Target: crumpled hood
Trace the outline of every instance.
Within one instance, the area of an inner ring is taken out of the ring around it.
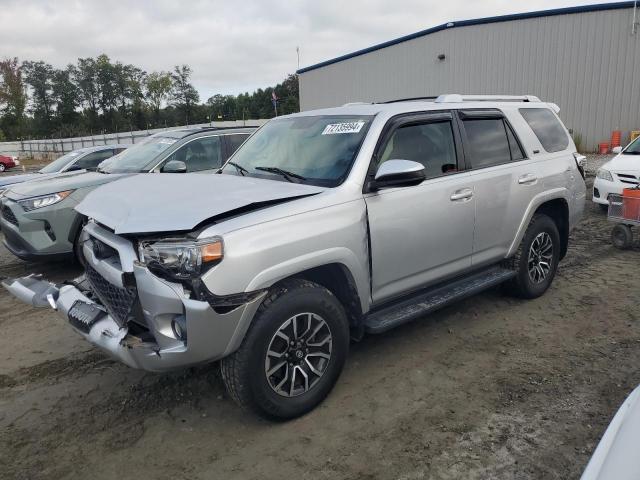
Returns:
[[[6,195],[11,199],[16,200],[64,191],[96,186],[122,178],[123,175],[106,174],[81,170],[57,175],[51,178],[39,179],[26,182],[12,187]]]
[[[614,172],[640,172],[640,155],[626,155],[623,153],[615,157],[604,165],[602,167]]]
[[[0,190],[10,185],[32,180],[39,179],[48,178],[53,174],[28,173],[30,174],[21,174],[8,176],[0,178]]]
[[[254,205],[258,207],[273,202],[316,194],[326,190],[321,187],[225,174],[172,174],[164,173],[139,175],[106,185],[92,192],[76,207],[77,211],[114,230],[116,234],[165,232],[172,231],[189,231],[205,220]]]

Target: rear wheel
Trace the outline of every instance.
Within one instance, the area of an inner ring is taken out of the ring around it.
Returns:
[[[339,377],[347,356],[349,341],[348,321],[343,307],[333,294],[320,285],[305,280],[293,279],[284,282],[273,290],[260,307],[242,344],[236,352],[221,361],[222,377],[231,396],[238,404],[267,418],[286,419],[297,417],[311,410],[326,397]]]
[[[598,204],[600,208],[603,213],[608,213],[609,204]]]
[[[5,171],[6,169],[6,167],[4,163],[0,163],[0,173]]]
[[[557,226],[551,218],[543,214],[536,214],[532,219],[516,254],[510,261],[510,267],[516,271],[517,275],[505,285],[507,292],[517,297],[530,299],[540,297],[550,286],[556,273],[560,255],[560,238]]]

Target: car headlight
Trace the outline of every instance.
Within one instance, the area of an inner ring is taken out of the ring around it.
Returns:
[[[25,211],[29,211],[53,205],[63,200],[69,196],[73,191],[73,190],[64,191],[30,198],[26,199],[17,201]]]
[[[609,171],[605,169],[601,168],[597,170],[596,176],[599,178],[609,181],[613,182],[613,178],[610,171]]]
[[[200,240],[178,240],[144,241],[140,242],[138,248],[140,260],[145,263],[150,270],[160,276],[176,280],[188,280],[196,278],[207,270],[221,261],[223,257],[223,242],[219,236]]]

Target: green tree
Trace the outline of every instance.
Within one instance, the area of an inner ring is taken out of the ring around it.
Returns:
[[[90,125],[95,125],[98,118],[98,113],[99,91],[97,81],[97,70],[96,61],[92,58],[78,58],[77,67],[74,72],[74,81],[80,94],[80,99],[83,105],[88,112]]]
[[[145,97],[150,107],[152,108],[154,117],[154,122],[157,126],[160,120],[160,110],[162,106],[168,99],[173,86],[171,74],[164,72],[153,72],[144,79],[144,86],[146,93]]]
[[[55,71],[53,76],[52,89],[52,96],[55,103],[55,114],[57,127],[67,135],[71,135],[80,130],[79,125],[80,114],[76,109],[81,106],[79,88],[74,81],[77,72],[75,66],[70,64],[64,69]]]
[[[41,61],[25,61],[22,65],[25,78],[25,82],[31,89],[31,111],[34,121],[35,133],[39,135],[45,135],[50,133],[53,127],[52,120],[52,110],[54,102],[52,93],[53,85],[54,69],[51,65]]]
[[[27,99],[21,68],[18,60],[16,57],[0,61],[0,112],[2,116],[0,123],[0,129],[11,139],[19,138],[24,134],[23,130],[25,121],[24,115]]]
[[[184,113],[185,122],[189,124],[192,116],[193,106],[199,102],[199,94],[190,81],[192,70],[187,64],[180,66],[175,66],[171,75],[173,84],[170,98],[174,106],[175,106]]]

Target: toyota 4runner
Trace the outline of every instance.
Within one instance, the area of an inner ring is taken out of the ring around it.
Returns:
[[[87,340],[126,365],[151,371],[162,371],[219,360],[228,393],[241,405],[270,418],[291,418],[309,411],[327,396],[343,369],[350,341],[369,333],[380,333],[417,318],[459,299],[502,283],[508,293],[524,298],[537,298],[548,289],[568,245],[569,233],[582,214],[586,194],[581,157],[557,115],[558,107],[531,96],[479,96],[443,95],[434,99],[351,105],[276,118],[255,132],[216,175],[141,175],[108,184],[92,192],[75,208],[88,219],[81,238],[86,275],[58,286],[36,276],[4,280],[4,287],[33,306],[52,306]]]

